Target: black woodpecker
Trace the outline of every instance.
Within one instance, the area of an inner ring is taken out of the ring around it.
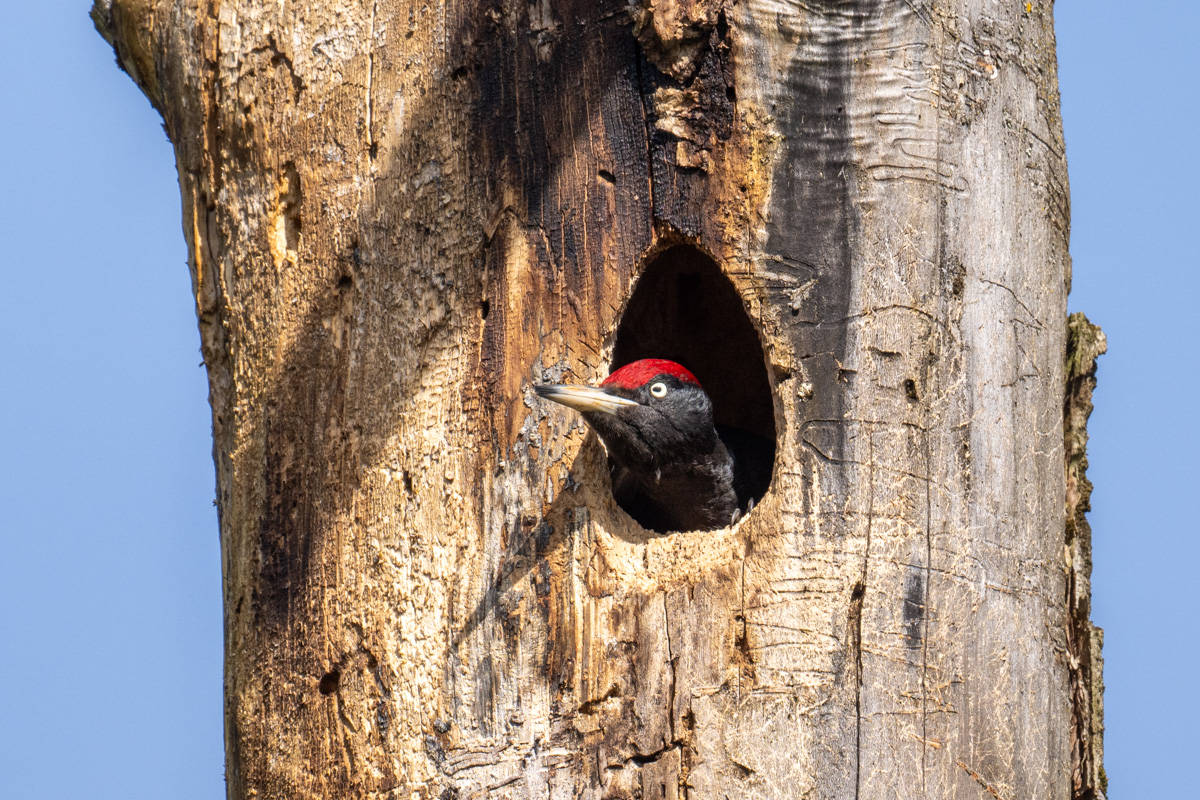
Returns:
[[[764,494],[771,477],[772,444],[741,430],[714,425],[712,403],[694,375],[681,365],[664,359],[644,359],[625,365],[611,374],[599,387],[553,384],[535,385],[537,395],[580,411],[588,425],[599,435],[611,457],[613,497],[641,526],[660,532],[716,529],[732,524]]]

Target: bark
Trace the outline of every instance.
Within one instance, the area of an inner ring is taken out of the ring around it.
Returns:
[[[225,589],[227,774],[230,797],[557,797],[1062,798],[1080,790],[1100,769],[1077,704],[1098,702],[1099,659],[1079,682],[1077,660],[1094,647],[1080,573],[1078,503],[1067,517],[1064,437],[1068,200],[1050,4],[946,0],[642,0],[261,3],[250,0],[98,0],[92,16],[160,113],[176,152],[202,345],[210,380]],[[777,438],[771,491],[731,530],[655,535],[640,529],[611,499],[603,449],[571,412],[536,401],[534,380],[593,380],[640,353],[683,358],[713,393],[719,416]]]
[[[1064,413],[1064,433],[1067,470],[1067,501],[1066,538],[1068,623],[1067,638],[1069,657],[1071,698],[1072,796],[1078,800],[1089,800],[1105,797],[1108,782],[1103,767],[1103,696],[1102,655],[1103,631],[1091,623],[1091,529],[1085,515],[1090,509],[1091,483],[1087,478],[1087,421],[1093,408],[1092,395],[1096,385],[1096,360],[1108,348],[1104,333],[1080,312],[1069,316]]]

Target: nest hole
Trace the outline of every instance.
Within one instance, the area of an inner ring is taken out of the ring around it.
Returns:
[[[693,245],[679,244],[660,252],[647,264],[637,282],[617,330],[612,370],[642,358],[665,358],[682,364],[697,377],[713,404],[715,424],[758,436],[769,450],[769,463],[773,466],[776,448],[776,428],[772,390],[761,340],[734,285],[711,257]],[[767,493],[774,466],[757,479],[745,513]],[[639,522],[637,513],[625,508]]]

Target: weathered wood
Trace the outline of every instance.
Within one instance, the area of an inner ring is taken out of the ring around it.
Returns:
[[[94,18],[162,115],[177,154],[188,244],[213,409],[225,590],[228,779],[230,797],[556,797],[1065,798],[1073,791],[1063,424],[1068,205],[1050,4],[944,0],[544,2],[311,2],[98,0]],[[736,291],[761,342],[771,399],[753,425],[778,431],[772,490],[733,530],[658,536],[643,531],[613,504],[602,448],[570,412],[537,401],[531,382],[604,376],[627,302],[648,263],[678,243],[709,253]]]
[[[1067,639],[1071,700],[1072,797],[1081,800],[1103,799],[1107,790],[1107,779],[1103,766],[1103,696],[1102,653],[1103,631],[1092,624],[1090,616],[1092,555],[1090,526],[1085,515],[1090,509],[1091,483],[1087,477],[1087,421],[1093,409],[1092,395],[1096,385],[1097,358],[1107,350],[1107,339],[1081,312],[1069,316],[1064,407],[1064,435],[1067,470],[1066,517],[1067,603],[1069,617]]]

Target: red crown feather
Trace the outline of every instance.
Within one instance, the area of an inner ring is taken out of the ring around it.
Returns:
[[[685,383],[690,383],[700,388],[700,383],[688,369],[673,361],[662,359],[642,359],[626,365],[613,372],[603,381],[602,386],[614,386],[629,390],[637,389],[655,377],[665,374],[670,375]]]

